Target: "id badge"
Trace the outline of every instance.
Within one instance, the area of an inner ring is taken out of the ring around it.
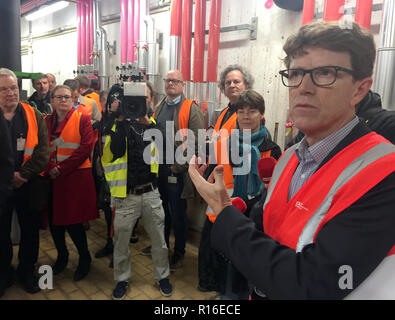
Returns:
[[[168,183],[175,184],[177,183],[177,177],[173,176],[168,176]]]
[[[26,139],[22,138],[18,138],[17,141],[17,151],[24,151],[25,147]]]

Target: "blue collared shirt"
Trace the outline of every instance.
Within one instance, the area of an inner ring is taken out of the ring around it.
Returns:
[[[299,164],[292,178],[288,195],[288,201],[292,198],[303,185],[313,174],[318,168],[321,163],[343,138],[344,139],[359,122],[357,115],[355,118],[338,130],[310,147],[304,137],[296,149],[295,153],[299,160]]]
[[[171,101],[170,102],[167,96],[166,100],[167,105],[175,105],[179,103],[180,103],[181,99],[181,95],[179,96],[173,100]]]

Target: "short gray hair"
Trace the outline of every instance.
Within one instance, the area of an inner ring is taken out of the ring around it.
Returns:
[[[6,76],[10,76],[14,78],[17,82],[18,80],[14,72],[6,68],[0,68],[0,77]]]
[[[225,79],[228,73],[232,71],[237,70],[241,72],[243,79],[244,82],[246,86],[246,89],[250,89],[252,88],[254,83],[254,79],[251,74],[247,71],[247,69],[237,64],[233,64],[235,65],[230,65],[225,68],[221,73],[220,78],[220,82],[218,86],[223,93],[225,89]]]

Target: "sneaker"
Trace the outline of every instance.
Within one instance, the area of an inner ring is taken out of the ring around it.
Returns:
[[[130,239],[130,243],[133,244],[138,242],[139,241],[139,237],[137,235],[133,235],[133,233]]]
[[[151,246],[149,246],[145,248],[140,251],[141,254],[145,256],[151,256]]]
[[[183,264],[184,256],[176,252],[175,252],[172,257],[170,263],[170,269],[171,271],[175,271],[183,266]]]
[[[170,283],[169,279],[165,278],[166,279],[163,279],[158,282],[159,290],[162,295],[166,297],[168,297],[172,295],[172,286]]]
[[[126,281],[121,281],[119,282],[118,282],[114,290],[113,289],[112,298],[114,300],[123,300],[126,294],[128,286],[128,282]]]

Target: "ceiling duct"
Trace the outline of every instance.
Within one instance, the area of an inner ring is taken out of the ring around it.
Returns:
[[[279,7],[283,9],[294,11],[301,11],[303,8],[303,0],[274,0],[274,3]]]

